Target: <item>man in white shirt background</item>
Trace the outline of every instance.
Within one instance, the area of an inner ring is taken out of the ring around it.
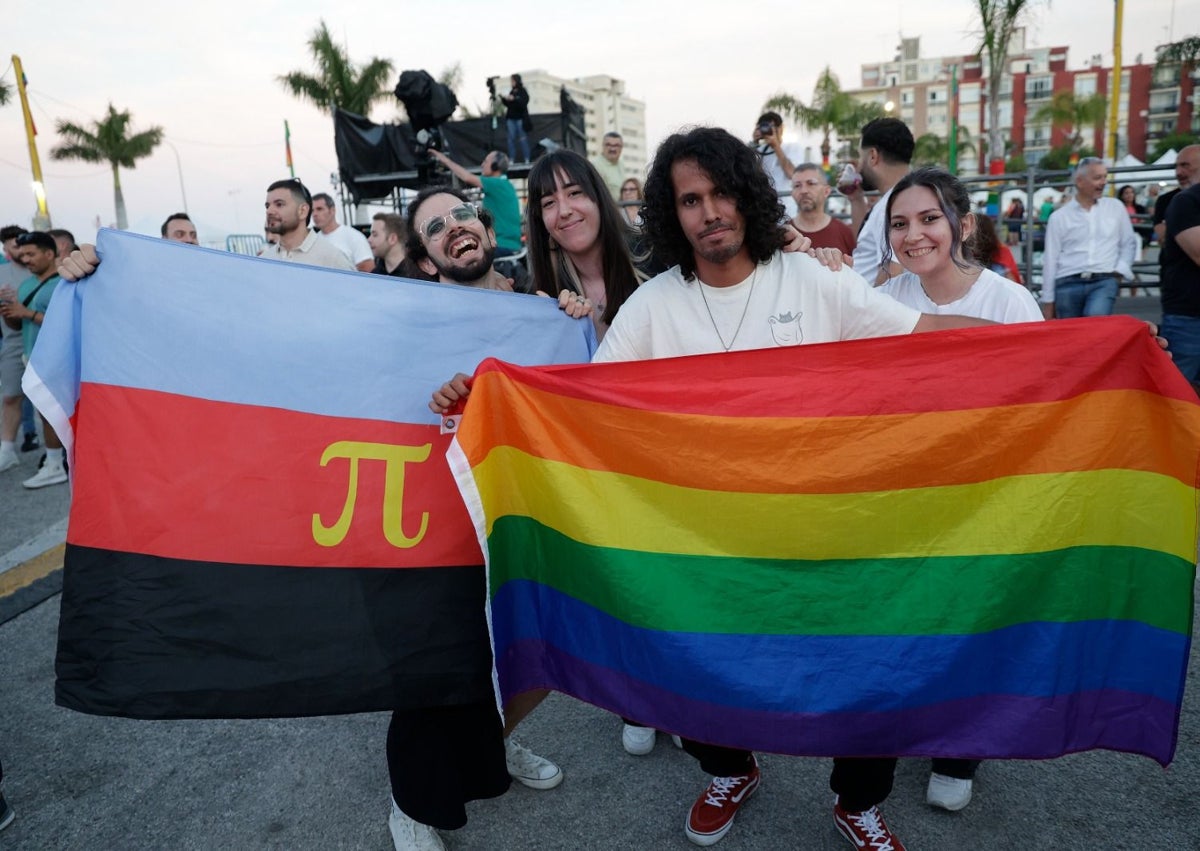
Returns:
[[[861,135],[859,167],[862,177],[861,186],[850,184],[838,187],[851,203],[851,229],[856,231],[857,243],[853,255],[853,268],[869,283],[876,286],[901,273],[903,268],[893,259],[885,260],[889,256],[886,211],[889,196],[894,186],[908,173],[915,148],[915,139],[906,124],[896,118],[878,118],[864,125]],[[869,209],[864,191],[877,191],[883,194]]]
[[[782,118],[777,112],[767,112],[760,116],[752,135],[751,146],[755,148],[761,159],[763,169],[767,174],[780,197],[789,218],[794,217],[797,213],[796,203],[791,195],[792,186],[791,182],[796,163],[803,161],[804,157],[798,145],[783,142]]]
[[[358,271],[371,272],[374,267],[374,257],[366,237],[355,228],[339,225],[336,219],[336,211],[333,198],[326,193],[318,193],[312,197],[312,222],[314,227],[321,235],[341,250]]]
[[[1045,318],[1068,318],[1111,314],[1121,278],[1132,278],[1132,264],[1136,256],[1138,240],[1124,205],[1116,199],[1104,196],[1108,173],[1103,161],[1095,157],[1085,157],[1079,161],[1074,174],[1075,197],[1051,214],[1046,229],[1040,301]]]

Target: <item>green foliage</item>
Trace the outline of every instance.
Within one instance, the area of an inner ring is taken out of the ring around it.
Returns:
[[[1177,62],[1187,65],[1195,65],[1200,59],[1200,36],[1193,35],[1176,42],[1161,46],[1157,49],[1156,64],[1161,65]]]
[[[1188,145],[1197,144],[1200,139],[1195,134],[1183,133],[1172,133],[1159,140],[1149,157],[1150,162],[1156,161],[1171,149],[1178,151]]]
[[[1005,173],[1012,174],[1026,171],[1028,167],[1026,160],[1023,154],[1019,153],[1010,157],[1005,164]]]
[[[763,109],[776,111],[790,118],[805,130],[822,132],[823,136],[821,151],[823,160],[828,160],[831,149],[831,137],[835,135],[848,142],[852,157],[855,150],[862,126],[874,118],[881,117],[886,113],[879,104],[861,102],[841,90],[839,79],[827,65],[818,77],[810,104],[805,104],[796,97],[783,93],[776,94],[764,104]]]
[[[12,93],[12,88],[9,84],[2,80],[0,80],[0,105],[4,105],[10,100]]]
[[[284,87],[300,99],[309,101],[323,111],[331,113],[335,106],[352,113],[366,116],[374,102],[390,92],[388,85],[393,71],[392,61],[374,57],[363,65],[357,67],[351,60],[346,49],[335,43],[325,22],[322,19],[307,43],[316,68],[315,74],[299,71],[294,71],[276,78]]]
[[[1077,153],[1080,158],[1098,155],[1091,147],[1074,148],[1070,142],[1051,148],[1038,164],[1039,169],[1047,171],[1062,170],[1070,168],[1070,160],[1073,153]]]
[[[950,150],[949,137],[944,138],[934,133],[926,133],[916,139],[913,160],[914,166],[929,165],[948,167]],[[960,125],[958,129],[958,156],[961,163],[964,156],[975,153],[976,149],[969,132],[966,128]]]
[[[162,143],[164,129],[158,126],[136,133],[130,131],[131,115],[128,110],[118,112],[110,101],[105,117],[86,126],[62,120],[56,121],[56,131],[66,141],[50,150],[51,157],[56,160],[79,160],[91,163],[109,163],[113,174],[115,207],[118,227],[124,230],[127,226],[124,202],[120,184],[119,167],[134,168],[137,160],[147,157]]]
[[[1050,102],[1037,110],[1033,116],[1033,123],[1049,123],[1055,128],[1065,128],[1071,131],[1068,145],[1077,150],[1083,146],[1083,129],[1090,126],[1094,129],[1105,121],[1107,109],[1107,101],[1103,95],[1097,94],[1080,98],[1071,91],[1065,90],[1054,93]]]

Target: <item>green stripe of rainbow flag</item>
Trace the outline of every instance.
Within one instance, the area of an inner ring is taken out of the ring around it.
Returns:
[[[502,696],[541,686],[561,690],[642,722],[704,741],[797,754],[1045,757],[1096,747],[1144,753],[1166,764],[1173,755],[1190,641],[1196,554],[1200,410],[1195,395],[1140,323],[1117,317],[624,364],[526,369],[490,361],[481,366],[450,459],[488,555],[493,635]]]

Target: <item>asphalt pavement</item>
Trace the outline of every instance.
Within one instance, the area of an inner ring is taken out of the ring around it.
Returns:
[[[384,750],[386,714],[257,721],[141,721],[92,717],[53,705],[54,657],[59,601],[53,590],[69,496],[65,486],[26,493],[17,474],[0,474],[0,590],[0,655],[0,754],[5,766],[5,792],[18,817],[0,836],[0,851],[296,849],[389,849],[388,790]],[[958,815],[935,811],[924,803],[927,761],[903,760],[883,813],[909,849],[1200,849],[1200,823],[1194,795],[1200,786],[1200,703],[1194,694],[1199,655],[1193,651],[1175,761],[1166,771],[1145,757],[1097,751],[1046,761],[991,761],[981,767],[972,804]],[[689,806],[708,780],[693,761],[662,736],[652,755],[632,758],[620,747],[620,719],[564,696],[554,695],[517,730],[519,740],[563,765],[566,780],[558,789],[540,793],[517,786],[502,798],[470,804],[468,826],[444,837],[450,851],[523,851],[530,849],[690,849],[682,828]],[[764,755],[762,785],[719,849],[849,849],[832,826],[828,760]],[[1157,299],[1140,299],[1120,307],[1145,319],[1157,319]],[[22,613],[14,615],[13,599],[23,593]]]

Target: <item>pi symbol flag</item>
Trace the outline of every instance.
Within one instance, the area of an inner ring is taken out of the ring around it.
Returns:
[[[456,433],[460,423],[461,415],[449,415],[443,417],[441,421],[440,432],[443,435]]]

